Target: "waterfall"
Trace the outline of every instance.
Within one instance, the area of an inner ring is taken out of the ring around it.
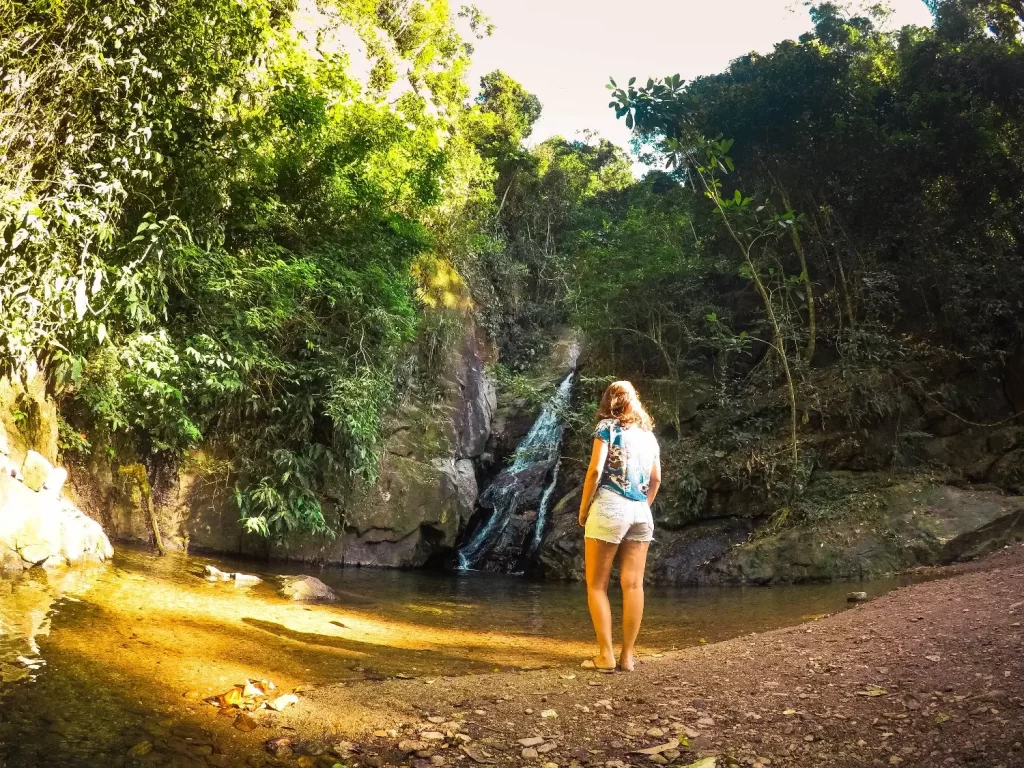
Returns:
[[[485,495],[492,508],[491,516],[457,552],[459,570],[471,570],[489,555],[503,535],[524,498],[546,481],[540,500],[537,517],[529,544],[519,554],[532,555],[540,544],[558,476],[558,458],[564,427],[561,413],[568,404],[576,373],[574,367],[560,385],[515,451],[513,462],[500,473]]]

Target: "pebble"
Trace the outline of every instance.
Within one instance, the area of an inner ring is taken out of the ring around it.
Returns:
[[[666,734],[663,729],[658,727],[652,727],[645,732],[647,736],[656,738],[662,737]]]
[[[436,731],[425,731],[420,734],[422,739],[429,741],[443,741],[445,737],[443,733]]]
[[[542,744],[546,741],[544,737],[536,736],[538,737],[533,737],[525,738],[518,740],[518,743],[524,747],[534,747],[538,746]]]
[[[537,750],[533,748],[528,747],[521,750],[521,757],[524,759],[536,759],[540,756]]]

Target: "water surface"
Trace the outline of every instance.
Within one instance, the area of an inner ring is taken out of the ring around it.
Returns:
[[[218,712],[201,701],[249,678],[273,680],[281,690],[394,676],[431,678],[509,669],[577,664],[592,653],[592,634],[581,584],[543,583],[490,573],[435,573],[348,569],[311,569],[181,555],[159,556],[122,547],[110,563],[49,574],[37,571],[13,581],[0,581],[0,766],[73,765],[234,765],[233,744],[202,729]],[[792,624],[845,608],[849,584],[760,588],[648,588],[641,653],[654,653]],[[311,572],[341,592],[344,602],[332,605],[301,605],[278,597],[276,574]],[[261,575],[266,581],[249,589],[204,581],[199,575],[204,565]],[[125,756],[143,738],[159,747],[141,758]],[[876,596],[898,584],[891,580],[857,586]]]

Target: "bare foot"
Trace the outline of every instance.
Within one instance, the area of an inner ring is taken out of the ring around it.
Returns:
[[[633,652],[621,654],[618,663],[618,668],[626,672],[633,672],[635,669],[635,660],[632,653]]]

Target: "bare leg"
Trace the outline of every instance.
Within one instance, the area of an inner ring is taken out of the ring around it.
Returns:
[[[623,597],[623,644],[618,664],[625,670],[632,671],[634,667],[634,645],[640,629],[644,607],[644,575],[649,542],[623,541],[620,547],[620,578]]]
[[[619,545],[613,544],[595,539],[585,538],[585,558],[588,604],[600,652],[594,659],[595,666],[612,669],[615,665],[615,659],[612,641],[611,610],[607,591],[613,562]]]

